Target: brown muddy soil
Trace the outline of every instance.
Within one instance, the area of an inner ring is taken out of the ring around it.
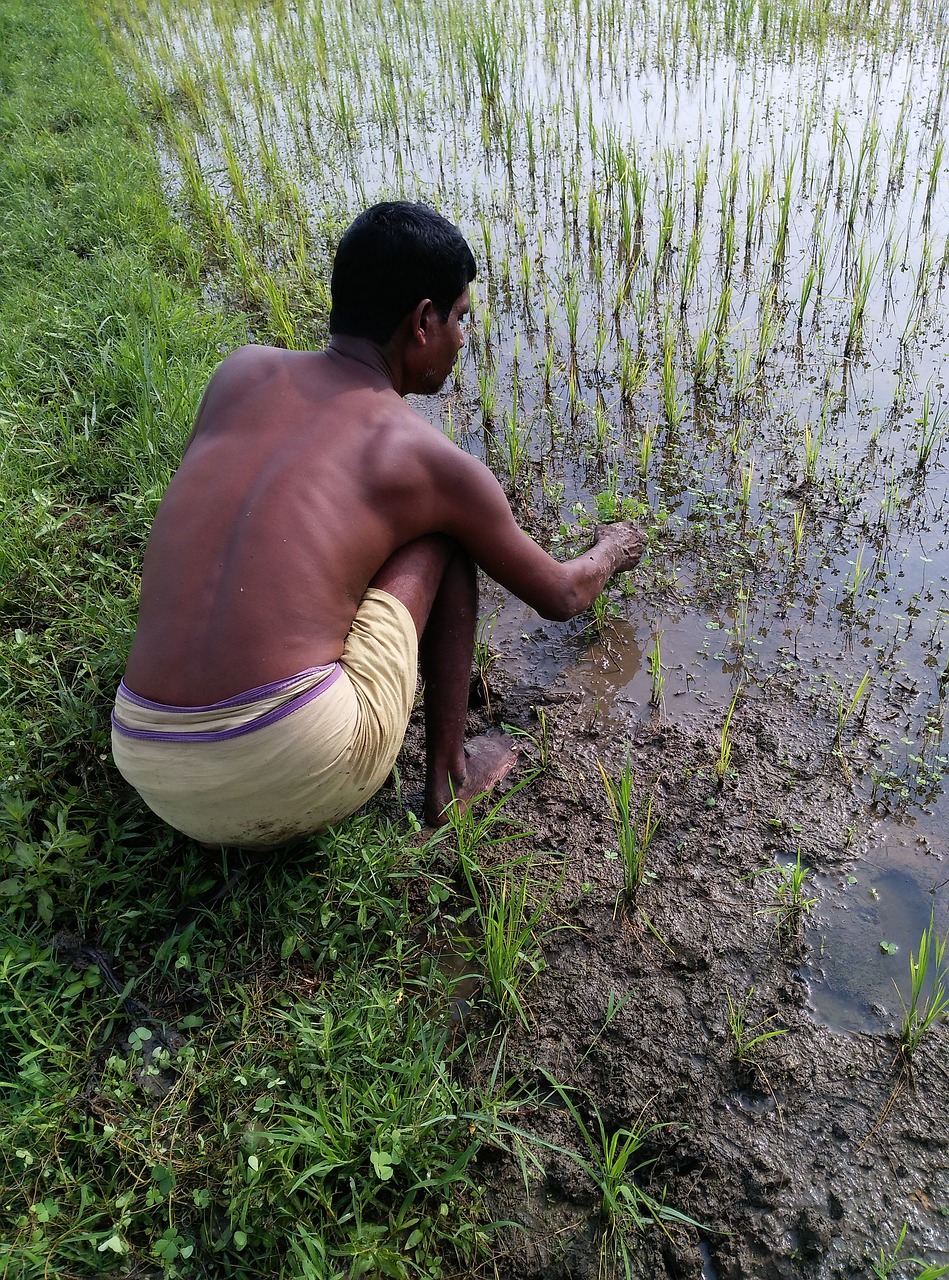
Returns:
[[[575,1151],[593,1165],[576,1118],[591,1132],[652,1128],[634,1162],[644,1161],[635,1178],[644,1190],[703,1225],[648,1227],[629,1235],[630,1276],[712,1280],[919,1276],[910,1258],[949,1264],[949,1064],[945,1023],[931,1034],[905,1069],[892,1034],[848,1034],[818,1023],[803,972],[810,955],[803,928],[775,929],[775,865],[797,857],[817,874],[843,877],[854,867],[873,818],[855,785],[862,745],[850,743],[846,765],[835,750],[836,723],[774,684],[749,685],[732,719],[732,767],[722,787],[715,772],[722,712],[671,725],[659,713],[644,723],[608,721],[564,675],[542,690],[505,677],[500,663],[492,672],[492,718],[539,735],[538,708],[549,728],[551,764],[507,806],[511,819],[529,830],[540,882],[557,887],[543,949],[547,965],[524,991],[530,1025],[510,1024],[504,1058],[511,1124],[533,1136],[527,1170],[511,1151],[487,1151],[479,1166],[492,1216],[517,1224],[501,1231],[489,1273],[513,1280],[624,1275],[623,1264],[601,1214],[602,1194],[577,1162],[549,1147]],[[649,850],[649,875],[633,905],[620,900],[621,871],[598,762],[615,777],[629,753],[640,796],[653,789],[660,824]],[[742,1062],[728,1022],[729,998],[745,1007],[748,1037],[778,1029]],[[407,740],[406,777],[410,801],[420,742],[416,723]],[[895,1251],[904,1222],[903,1266],[875,1271]],[[880,1010],[881,1026],[895,1026],[900,1011],[895,992],[892,1009]],[[527,744],[522,770],[537,762],[537,749]],[[512,849],[506,844],[484,855],[501,861]],[[472,730],[485,726],[484,710],[472,714]]]

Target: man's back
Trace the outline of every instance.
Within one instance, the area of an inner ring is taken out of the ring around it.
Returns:
[[[331,351],[317,354],[248,346],[227,359],[211,381],[181,465],[159,508],[145,557],[139,624],[126,675],[128,686],[154,701],[186,706],[205,705],[339,657],[366,585],[394,550],[432,528],[431,490],[438,480],[438,461],[457,451],[437,431],[406,406],[382,373],[360,361]]]

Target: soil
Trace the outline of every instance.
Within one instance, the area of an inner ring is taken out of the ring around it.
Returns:
[[[722,786],[715,773],[722,712],[669,723],[661,713],[623,725],[615,706],[607,720],[565,674],[543,689],[510,677],[501,661],[490,668],[492,718],[540,736],[539,708],[550,732],[550,764],[505,807],[510,819],[531,833],[540,892],[555,891],[543,950],[546,966],[524,991],[529,1024],[509,1023],[505,1056],[509,1123],[533,1136],[526,1176],[514,1149],[483,1152],[478,1165],[491,1217],[514,1224],[498,1232],[490,1274],[524,1280],[625,1274],[595,1181],[574,1160],[549,1146],[579,1153],[592,1165],[576,1117],[596,1136],[598,1114],[607,1135],[632,1128],[650,1130],[633,1162],[639,1187],[702,1225],[647,1226],[629,1234],[630,1275],[656,1279],[761,1280],[920,1275],[911,1258],[949,1265],[949,1064],[945,1023],[930,1032],[907,1066],[892,1034],[849,1034],[818,1023],[805,978],[809,949],[804,927],[776,928],[774,877],[761,871],[797,857],[816,873],[847,873],[874,818],[858,788],[860,742],[853,744],[845,764],[836,750],[836,723],[773,682],[749,688],[733,715],[731,768]],[[660,824],[648,852],[648,876],[632,904],[621,897],[621,870],[598,761],[615,777],[629,754],[640,798],[652,789]],[[741,1061],[728,1023],[729,998],[745,1007],[749,1036],[780,1029]],[[402,778],[410,799],[420,779],[420,725],[412,722]],[[903,1267],[881,1269],[897,1250],[904,1222]],[[471,713],[471,732],[482,731],[489,720],[484,707]],[[485,1035],[486,1071],[497,1056],[497,1039]],[[490,1007],[476,1006],[471,1016],[491,1029]],[[483,856],[500,862],[512,849],[505,844]],[[520,774],[539,758],[529,742]]]

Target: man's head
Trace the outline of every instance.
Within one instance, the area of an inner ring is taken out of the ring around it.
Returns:
[[[441,320],[446,322],[453,306],[475,276],[476,266],[472,252],[458,228],[431,208],[421,203],[386,202],[375,205],[357,217],[345,232],[337,248],[331,280],[332,305],[329,324],[330,333],[365,338],[382,346],[392,337],[402,320],[423,299],[430,298]]]

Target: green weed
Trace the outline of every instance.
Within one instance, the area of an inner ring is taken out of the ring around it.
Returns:
[[[909,1265],[921,1268],[913,1274],[912,1280],[936,1280],[949,1274],[949,1265],[927,1264],[918,1258],[907,1258],[901,1255],[907,1232],[907,1223],[903,1222],[895,1247],[889,1255],[881,1246],[877,1260],[870,1259],[873,1275],[879,1280],[891,1280],[898,1268],[902,1271]]]

